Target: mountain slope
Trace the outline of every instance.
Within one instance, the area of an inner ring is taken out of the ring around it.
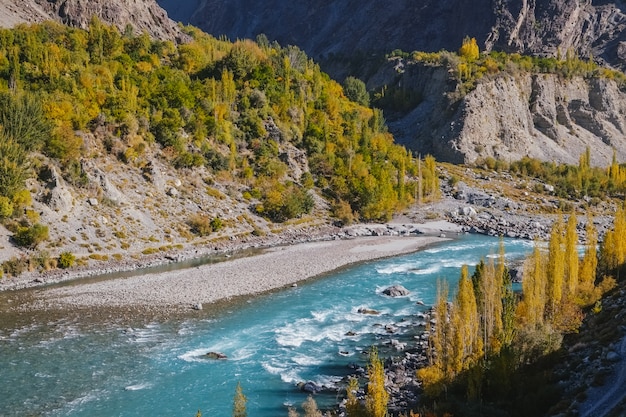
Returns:
[[[341,57],[355,60],[367,58],[373,53],[384,53],[399,48],[406,51],[421,50],[425,51],[456,50],[465,36],[476,37],[482,49],[545,55],[554,55],[572,49],[581,57],[593,56],[605,63],[624,69],[626,49],[626,18],[623,2],[606,2],[550,0],[522,0],[465,2],[461,0],[421,1],[400,0],[392,2],[343,0],[330,2],[307,0],[295,3],[283,0],[271,0],[264,2],[245,0],[199,0],[188,2],[184,8],[172,0],[158,0],[163,7],[174,12],[178,20],[195,25],[214,35],[225,35],[231,38],[253,38],[262,33],[282,44],[298,45],[315,58],[323,62]],[[332,65],[325,70],[334,70]],[[344,68],[336,73],[343,74]]]
[[[118,0],[114,1],[98,0],[83,1],[77,0],[8,0],[0,2],[0,27],[12,27],[20,23],[33,23],[48,20],[54,20],[70,26],[86,29],[92,16],[96,16],[105,23],[117,25],[122,32],[128,24],[138,33],[145,31],[153,37],[160,39],[186,39],[175,22],[168,17],[166,12],[153,0]]]
[[[615,150],[618,161],[626,161],[626,122],[623,117],[626,112],[626,95],[619,81],[599,74],[565,77],[556,73],[542,73],[518,69],[487,75],[477,81],[475,88],[465,94],[458,92],[462,87],[455,74],[457,70],[446,65],[436,66],[396,58],[389,61],[383,69],[369,80],[369,87],[374,91],[386,90],[388,95],[399,92],[418,99],[402,112],[387,112],[390,128],[397,141],[414,150],[435,155],[437,159],[458,163],[471,163],[480,158],[490,157],[509,162],[528,156],[542,160],[576,164],[588,146],[591,150],[591,163],[595,166],[609,166]]]

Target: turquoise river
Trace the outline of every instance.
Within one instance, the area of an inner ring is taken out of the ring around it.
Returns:
[[[287,416],[287,407],[300,405],[307,397],[295,385],[300,382],[312,381],[325,385],[334,384],[350,372],[349,364],[366,364],[365,349],[403,335],[388,335],[383,327],[387,324],[399,325],[401,333],[412,334],[419,320],[417,314],[426,310],[435,300],[438,279],[447,279],[455,289],[461,265],[475,265],[479,259],[497,254],[499,239],[478,235],[464,235],[455,240],[435,245],[416,253],[360,264],[301,284],[296,287],[256,297],[223,308],[219,314],[210,314],[207,307],[195,317],[124,322],[112,317],[87,318],[76,316],[46,318],[39,315],[18,324],[0,316],[0,416],[194,416],[199,409],[204,416],[224,417],[232,415],[233,395],[239,380],[248,399],[248,415],[258,417]],[[508,259],[518,259],[531,251],[533,243],[519,240],[504,240]],[[408,297],[392,298],[382,295],[382,289],[400,283],[412,292]],[[211,360],[201,357],[209,351],[223,352],[228,360]],[[378,316],[357,313],[362,306],[380,311]],[[321,396],[317,399],[322,406],[334,403],[338,399]]]

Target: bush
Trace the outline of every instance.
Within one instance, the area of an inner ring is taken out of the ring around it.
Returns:
[[[65,252],[61,253],[58,259],[58,266],[63,269],[66,269],[72,267],[75,263],[76,259],[75,255],[70,252]]]
[[[201,214],[195,214],[189,219],[188,224],[194,234],[201,236],[207,236],[213,232],[218,231],[223,228],[223,222],[220,218],[216,218],[210,219],[207,215]]]
[[[13,215],[14,208],[13,204],[9,198],[2,196],[0,196],[0,218],[6,218],[11,217],[12,213]]]
[[[26,226],[19,226],[17,230],[13,236],[13,240],[15,241],[18,246],[24,247],[32,249],[36,248],[39,244],[49,238],[49,230],[47,226],[37,223],[30,227]]]
[[[18,257],[13,257],[2,264],[2,270],[6,273],[12,276],[17,276],[29,269],[29,260],[25,257],[16,258]]]

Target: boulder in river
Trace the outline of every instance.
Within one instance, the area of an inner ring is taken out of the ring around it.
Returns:
[[[410,291],[401,285],[393,285],[383,290],[383,294],[384,294],[391,297],[395,297],[406,296],[410,294]]]
[[[363,307],[357,310],[358,313],[363,314],[376,315],[380,314],[380,312],[376,310]]]
[[[204,356],[210,359],[215,359],[222,360],[227,359],[227,355],[224,354],[220,352],[209,352]]]
[[[324,388],[312,381],[307,381],[309,382],[297,384],[299,387],[301,391],[306,392],[311,394],[315,394],[321,391]]]

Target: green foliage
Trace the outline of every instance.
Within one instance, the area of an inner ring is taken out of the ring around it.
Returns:
[[[15,241],[18,246],[25,247],[30,249],[34,249],[41,243],[49,238],[49,230],[47,226],[38,223],[31,226],[18,226],[16,231],[13,236],[13,240]]]
[[[359,79],[351,76],[349,76],[344,80],[343,85],[344,92],[347,98],[354,102],[355,102],[364,106],[369,106],[370,98],[365,83]]]
[[[0,196],[0,219],[5,218],[11,217],[14,211],[14,207],[12,202],[8,197]]]
[[[0,94],[0,122],[6,134],[14,140],[26,150],[38,150],[42,148],[51,133],[51,125],[45,116],[41,101],[33,94],[21,94],[17,95],[6,93]]]
[[[261,205],[257,206],[257,212],[267,217],[276,222],[282,222],[311,212],[314,205],[313,197],[305,190],[294,184],[289,184],[285,186],[275,183],[273,187],[266,189],[261,198]]]
[[[63,269],[71,268],[75,263],[76,259],[75,255],[70,252],[66,251],[60,254],[58,258],[58,266]]]
[[[27,154],[24,148],[18,143],[8,136],[4,130],[0,130],[0,195],[12,199],[14,195],[24,188],[24,183],[30,174]]]
[[[210,219],[207,215],[199,213],[191,216],[188,223],[192,232],[200,236],[207,236],[214,232],[219,231],[223,227],[223,223],[221,219],[217,218]]]
[[[141,155],[151,146],[176,168],[193,169],[203,165],[215,171],[227,171],[252,188],[268,189],[264,184],[269,181],[286,195],[281,202],[266,191],[262,200],[263,213],[279,222],[311,211],[312,203],[309,195],[290,183],[284,155],[294,146],[307,153],[312,168],[304,188],[319,184],[331,203],[347,202],[357,217],[367,220],[384,220],[412,202],[416,168],[416,160],[387,133],[381,111],[367,108],[368,95],[364,84],[356,79],[347,79],[343,88],[326,75],[298,48],[291,46],[284,48],[262,39],[262,46],[246,39],[232,43],[216,39],[192,27],[183,28],[193,40],[181,46],[125,31],[122,35],[117,29],[93,18],[88,31],[49,23],[0,30],[0,77],[14,92],[0,94],[0,114],[9,140],[2,141],[14,154],[0,152],[0,194],[9,198],[22,187],[29,170],[25,151],[40,150],[59,161],[65,178],[76,185],[87,185],[78,163],[86,149],[74,131],[99,130],[113,133],[103,147],[126,163],[141,163]]]

